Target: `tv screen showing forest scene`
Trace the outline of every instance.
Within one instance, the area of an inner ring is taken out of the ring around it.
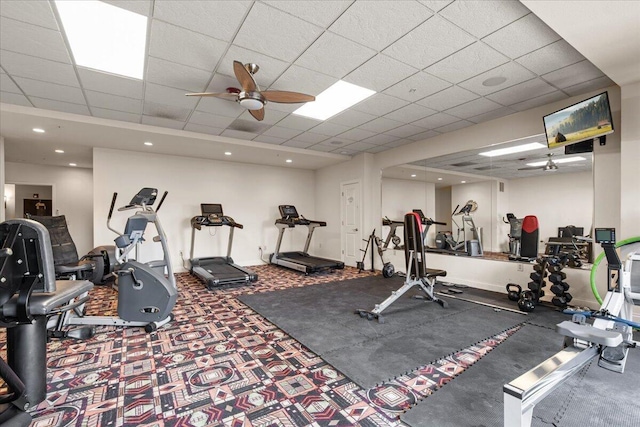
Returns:
[[[548,115],[543,118],[548,145],[550,149],[587,140],[596,138],[613,132],[613,125],[607,91],[586,100],[575,104]]]

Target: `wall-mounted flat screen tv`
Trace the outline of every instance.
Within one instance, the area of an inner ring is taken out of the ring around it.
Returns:
[[[605,92],[545,116],[543,119],[549,149],[551,149],[595,138],[614,132],[612,117],[608,97],[608,93]]]

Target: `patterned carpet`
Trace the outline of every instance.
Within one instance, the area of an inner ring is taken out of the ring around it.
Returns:
[[[339,372],[237,299],[240,294],[264,292],[374,275],[348,267],[335,272],[308,276],[274,266],[252,267],[260,279],[255,284],[229,287],[208,291],[198,280],[187,274],[178,274],[180,296],[174,311],[175,321],[152,334],[147,334],[140,328],[99,327],[96,336],[84,342],[54,341],[49,344],[47,399],[34,409],[32,426],[347,426],[400,426],[398,416],[451,380],[514,333],[518,328],[506,331],[411,371],[369,390],[362,389]],[[115,314],[117,295],[110,287],[95,287],[88,313]]]

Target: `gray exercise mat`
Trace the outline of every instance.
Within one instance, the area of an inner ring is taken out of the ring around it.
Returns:
[[[382,324],[361,318],[353,312],[356,308],[371,309],[402,285],[402,279],[375,277],[338,282],[252,295],[242,295],[239,299],[316,353],[362,387],[368,388],[422,365],[428,364],[453,352],[467,347],[524,321],[527,317],[514,313],[497,310],[467,302],[450,299],[448,308],[444,309],[440,305],[410,298],[421,292],[412,290],[398,300],[384,312],[386,322]]]

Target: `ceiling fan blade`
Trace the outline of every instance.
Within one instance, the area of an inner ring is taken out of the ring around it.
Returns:
[[[248,110],[249,112],[256,120],[261,121],[264,119],[264,115],[265,113],[264,108],[262,108],[258,110]]]
[[[284,91],[272,90],[269,90],[261,92],[264,97],[267,101],[279,103],[301,103],[315,101],[315,97],[310,95],[305,94],[296,92]]]
[[[535,167],[529,167],[521,168],[517,169],[520,171],[535,170],[540,170],[544,169],[544,166],[533,166]]]
[[[242,63],[238,61],[234,61],[233,66],[234,72],[237,79],[240,83],[243,91],[247,92],[251,92],[256,91],[257,87],[255,81],[252,76],[247,70]]]
[[[233,93],[229,93],[225,92],[221,93],[214,93],[206,92],[204,93],[188,93],[184,95],[188,96],[192,96],[211,97],[216,97],[224,99],[232,100],[233,101],[237,100],[237,94]]]

